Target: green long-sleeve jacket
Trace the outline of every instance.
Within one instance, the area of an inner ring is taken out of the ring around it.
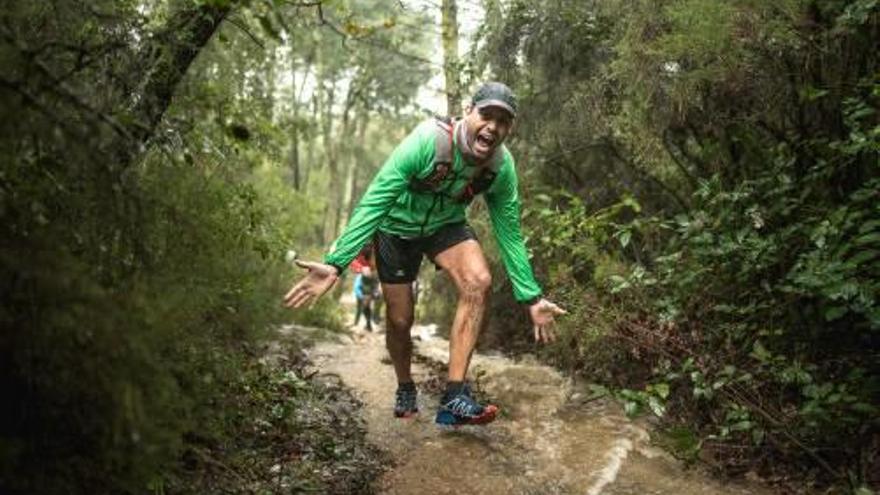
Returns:
[[[325,256],[324,262],[340,267],[347,267],[377,230],[404,238],[428,237],[447,224],[463,222],[467,205],[454,200],[470,178],[479,168],[465,161],[457,146],[453,146],[452,170],[437,189],[440,192],[419,192],[412,190],[410,183],[413,178],[424,179],[433,171],[435,149],[436,123],[430,120],[421,124],[397,146],[371,183],[354,212],[345,230],[336,241],[332,252]],[[502,259],[512,283],[516,300],[522,302],[539,297],[542,291],[535,279],[527,255],[520,227],[520,211],[514,160],[508,150],[503,146],[498,152],[503,153],[496,177],[484,194],[487,204],[494,233],[502,254]]]

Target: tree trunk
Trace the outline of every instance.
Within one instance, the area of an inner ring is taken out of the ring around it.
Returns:
[[[356,140],[355,151],[355,160],[353,161],[351,186],[350,195],[351,200],[348,205],[348,213],[349,217],[352,215],[353,211],[360,199],[362,192],[362,187],[359,178],[360,172],[367,164],[358,161],[358,158],[366,156],[366,133],[369,123],[369,113],[365,111],[359,123]]]
[[[328,201],[325,208],[323,221],[324,229],[323,237],[326,244],[330,242],[336,237],[336,220],[337,196],[334,188],[338,188],[338,156],[332,133],[333,129],[333,106],[335,102],[337,81],[332,81],[323,91],[321,114],[322,124],[322,142],[329,173],[329,178],[327,194]]]
[[[296,75],[296,62],[295,57],[291,52],[290,59],[291,87],[292,121],[290,161],[290,165],[293,185],[294,189],[298,191],[301,189],[300,170],[299,128],[299,98]]]
[[[312,172],[316,161],[317,136],[313,134],[306,142],[306,162],[302,166],[303,187],[304,191],[308,190]],[[310,125],[314,126],[320,121],[319,104],[317,95],[313,95],[310,103],[311,109],[311,116]]]
[[[458,116],[462,114],[461,102],[462,98],[459,73],[460,71],[458,53],[458,35],[457,8],[455,0],[442,0],[442,41],[444,57],[444,70],[447,100],[447,115]]]
[[[151,138],[169,105],[177,86],[198,54],[211,38],[236,2],[207,2],[201,5],[193,2],[168,17],[166,25],[159,29],[135,59],[139,67],[145,67],[139,80],[143,81],[137,91],[129,109],[130,123],[125,126],[128,134],[137,142],[143,145]],[[140,151],[138,146],[125,145],[120,147],[129,151],[120,157],[122,166],[129,164]]]
[[[350,218],[353,211],[360,198],[360,192],[358,188],[359,181],[358,180],[359,171],[367,165],[363,162],[365,154],[365,133],[369,120],[369,112],[365,110],[359,113],[358,117],[350,128],[354,135],[354,141],[349,150],[350,162],[346,191],[346,195],[342,211],[342,220],[341,227],[345,226]]]
[[[347,201],[346,195],[350,191],[349,184],[350,175],[355,159],[352,149],[351,137],[353,129],[351,114],[356,102],[358,91],[358,79],[356,78],[350,83],[346,97],[342,117],[342,124],[337,139],[337,160],[340,155],[347,157],[350,165],[343,186],[343,177],[339,176],[338,167],[337,163],[337,176],[333,183],[337,185],[333,195],[336,211],[333,231],[335,237],[340,234],[344,224]],[[346,139],[346,153],[339,153],[341,147],[338,142]]]

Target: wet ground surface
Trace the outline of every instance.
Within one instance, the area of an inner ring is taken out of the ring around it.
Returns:
[[[475,355],[470,374],[478,377],[482,391],[502,407],[502,416],[489,426],[469,426],[456,429],[441,429],[432,423],[439,397],[423,390],[437,383],[436,374],[423,364],[414,366],[414,379],[423,391],[419,397],[421,413],[415,418],[403,420],[393,418],[392,409],[396,381],[384,344],[384,335],[357,330],[340,342],[319,344],[309,355],[324,373],[336,374],[363,400],[370,441],[388,451],[395,463],[378,482],[377,492],[388,494],[449,494],[474,493],[622,495],[627,494],[686,495],[694,494],[757,495],[768,493],[754,487],[721,483],[696,470],[688,470],[669,455],[650,444],[650,437],[645,428],[625,417],[617,404],[606,400],[584,400],[585,395],[552,368],[525,361],[515,362],[503,357]],[[449,343],[434,336],[431,327],[415,327],[417,353],[428,360],[445,364]]]

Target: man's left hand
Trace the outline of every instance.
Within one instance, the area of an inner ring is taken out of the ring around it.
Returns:
[[[547,343],[555,341],[556,337],[552,327],[554,323],[555,316],[567,314],[566,311],[547,299],[541,298],[539,301],[529,306],[529,313],[533,324],[535,341]]]

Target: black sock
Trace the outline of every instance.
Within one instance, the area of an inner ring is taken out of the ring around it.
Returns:
[[[415,391],[416,389],[415,385],[413,381],[409,381],[407,382],[399,382],[398,387],[399,390],[404,390]]]
[[[450,400],[456,396],[462,393],[465,386],[465,382],[461,381],[448,381],[447,383],[446,390],[444,396],[444,400]]]

